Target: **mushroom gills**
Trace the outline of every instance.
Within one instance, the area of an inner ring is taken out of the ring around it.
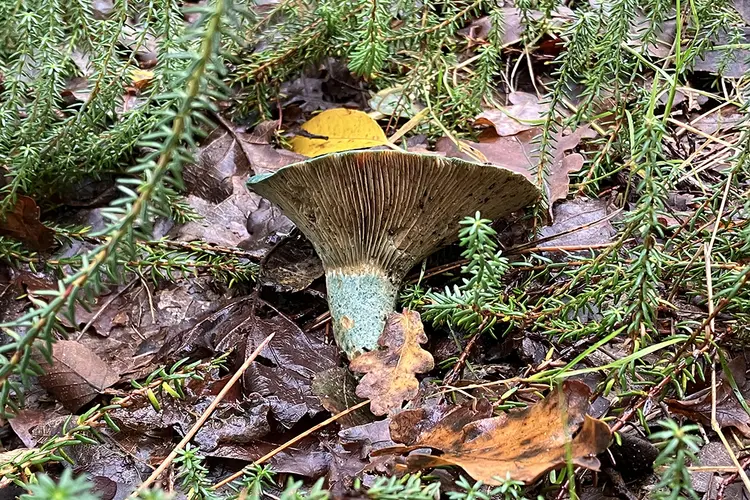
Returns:
[[[284,167],[272,174],[262,174],[248,179],[248,187],[278,205],[312,243],[324,265],[335,340],[350,359],[364,351],[376,349],[388,314],[393,311],[401,281],[412,267],[440,247],[457,240],[460,219],[481,209],[483,217],[493,219],[505,216],[524,207],[539,197],[539,190],[524,176],[501,167],[434,155],[389,151],[350,151],[322,156]]]

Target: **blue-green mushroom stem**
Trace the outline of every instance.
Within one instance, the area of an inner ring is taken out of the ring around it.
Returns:
[[[352,269],[340,268],[329,269],[326,273],[327,292],[335,339],[339,347],[352,359],[363,352],[375,349],[380,335],[384,328],[387,316],[394,310],[398,289],[385,272],[374,267],[367,266]]]

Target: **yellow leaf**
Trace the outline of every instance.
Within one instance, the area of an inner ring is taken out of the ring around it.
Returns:
[[[309,157],[313,157],[335,152],[367,148],[387,144],[386,136],[376,121],[364,112],[342,108],[337,108],[324,111],[303,124],[301,128],[306,132],[314,136],[318,136],[322,138],[313,138],[301,136],[297,136],[290,140],[293,151]]]
[[[130,78],[134,86],[139,90],[146,88],[150,84],[154,77],[153,71],[138,69],[133,69],[130,73]]]

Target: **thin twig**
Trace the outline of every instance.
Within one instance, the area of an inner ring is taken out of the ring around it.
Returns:
[[[450,373],[446,376],[443,383],[449,386],[456,382],[467,361],[468,357],[476,344],[476,343],[483,332],[488,319],[486,316],[475,332],[472,336],[461,353],[457,362]]]
[[[712,364],[711,379],[711,427],[716,432],[719,437],[737,470],[737,471],[743,482],[747,491],[750,492],[750,480],[738,460],[729,443],[723,433],[716,417],[716,373],[715,364]]]
[[[275,333],[272,333],[259,345],[236,372],[183,438],[161,464],[129,497],[134,498],[147,489],[171,464],[178,454],[178,451],[184,448],[208,419],[218,405],[244,373],[250,365],[274,337]]]
[[[368,404],[371,400],[365,400],[343,411],[316,425],[256,460],[251,464],[247,466],[212,486],[210,490],[216,490],[226,485],[250,471],[254,467],[263,463],[282,451],[289,447],[316,431]]]

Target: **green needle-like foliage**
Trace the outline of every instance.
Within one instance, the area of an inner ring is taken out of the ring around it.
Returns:
[[[157,125],[153,132],[143,137],[139,145],[152,151],[137,162],[120,181],[118,186],[123,195],[103,213],[112,222],[102,233],[92,235],[103,239],[103,243],[81,258],[81,266],[73,273],[59,280],[58,289],[40,293],[48,300],[33,299],[35,307],[18,319],[0,326],[13,341],[3,347],[3,358],[0,367],[0,410],[6,413],[6,407],[17,411],[17,406],[10,396],[12,391],[19,395],[30,377],[40,369],[31,356],[34,345],[49,359],[58,323],[58,313],[66,314],[72,319],[75,303],[100,292],[104,276],[117,282],[122,272],[119,257],[135,257],[138,240],[147,238],[154,216],[169,216],[169,196],[181,187],[180,172],[183,165],[191,159],[191,151],[200,132],[199,126],[206,121],[205,113],[214,109],[212,100],[226,92],[223,82],[224,64],[220,57],[222,24],[232,12],[229,0],[217,0],[195,10],[200,17],[185,34],[184,43],[196,51],[173,53],[178,71],[174,74],[168,73],[171,91],[155,98],[161,104],[156,111]],[[17,55],[17,65],[24,71],[26,54]],[[33,13],[29,12],[28,26],[36,26]],[[50,96],[46,105],[54,109]],[[56,18],[53,11],[49,22]],[[38,110],[47,109],[40,103]],[[11,199],[12,191],[5,199]]]
[[[659,483],[655,486],[652,496],[655,500],[696,500],[701,497],[693,490],[691,476],[687,466],[696,461],[696,454],[700,449],[700,438],[696,435],[690,434],[698,431],[698,425],[688,425],[681,427],[672,420],[665,420],[658,423],[663,427],[663,430],[652,434],[650,439],[661,442],[661,450],[654,464],[655,467],[664,467]]]
[[[437,323],[447,323],[465,331],[482,330],[492,328],[499,319],[509,321],[512,316],[519,314],[510,303],[504,302],[502,287],[500,280],[509,267],[508,260],[502,256],[494,239],[496,232],[490,225],[492,221],[485,219],[477,212],[474,217],[467,217],[460,222],[462,228],[459,233],[460,245],[465,249],[461,255],[467,262],[460,270],[464,276],[462,285],[454,285],[452,289],[447,286],[443,293],[429,292],[425,295],[424,318]]]

